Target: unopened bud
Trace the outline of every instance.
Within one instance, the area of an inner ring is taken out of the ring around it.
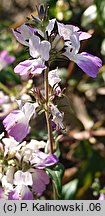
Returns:
[[[64,46],[64,41],[63,37],[61,37],[58,35],[57,34],[52,44],[52,48],[54,48],[58,51],[62,50],[62,49]]]

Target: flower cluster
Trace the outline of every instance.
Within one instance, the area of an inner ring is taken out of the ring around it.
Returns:
[[[1,191],[2,195],[4,192],[4,196],[8,199],[20,200],[22,199],[27,200],[31,200],[35,198],[37,196],[41,196],[43,192],[46,188],[50,181],[50,179],[48,175],[45,170],[46,168],[51,166],[57,163],[58,161],[57,157],[53,154],[46,154],[43,152],[38,149],[40,149],[45,148],[46,144],[44,141],[31,140],[30,143],[26,143],[26,141],[25,141],[21,143],[17,142],[14,138],[10,137],[11,138],[2,138],[1,142],[0,143],[0,180],[4,191]]]
[[[102,64],[101,59],[86,52],[79,53],[81,40],[85,40],[91,37],[91,35],[81,31],[78,27],[71,25],[65,25],[54,19],[48,21],[47,16],[47,9],[44,9],[42,5],[38,11],[39,17],[33,17],[32,23],[35,25],[31,27],[31,22],[30,20],[16,29],[12,31],[18,42],[27,47],[30,58],[21,62],[14,68],[14,72],[20,75],[22,79],[27,80],[39,75],[44,72],[45,78],[44,77],[45,87],[43,92],[34,86],[32,90],[32,99],[24,102],[23,104],[21,100],[18,101],[19,108],[12,111],[3,121],[4,128],[7,132],[8,138],[3,138],[0,145],[1,151],[1,167],[2,173],[0,178],[2,186],[8,195],[8,199],[33,199],[37,196],[40,196],[45,189],[47,184],[49,183],[49,177],[45,170],[46,168],[58,163],[58,160],[54,153],[53,143],[57,141],[53,139],[52,130],[64,130],[65,128],[63,121],[64,114],[57,106],[54,102],[54,98],[62,96],[62,91],[60,85],[61,79],[59,75],[58,67],[52,70],[51,65],[57,58],[61,59],[67,59],[73,61],[86,73],[92,77],[96,77],[98,70]],[[45,148],[46,143],[42,141],[31,140],[30,143],[23,141],[30,132],[30,120],[36,116],[40,111],[44,111],[45,113],[48,131],[48,154],[40,151],[39,148]]]
[[[60,23],[55,19],[51,19],[53,20],[50,20],[44,32],[31,28],[25,24],[19,27],[15,30],[13,30],[13,32],[17,40],[22,44],[29,47],[29,51],[30,55],[32,58],[32,60],[26,60],[15,67],[14,71],[22,76],[26,76],[28,79],[31,76],[42,73],[42,72],[46,67],[46,61],[51,62],[57,58],[57,57],[61,57],[65,56],[72,61],[73,61],[86,73],[91,76],[95,78],[98,72],[98,68],[102,67],[102,63],[101,59],[86,52],[78,53],[80,48],[80,41],[85,40],[91,37],[90,33],[82,32],[78,27],[71,25],[65,25],[61,23]],[[41,22],[41,20],[38,21]]]

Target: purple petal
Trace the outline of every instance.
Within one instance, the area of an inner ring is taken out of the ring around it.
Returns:
[[[18,124],[17,124],[8,131],[9,136],[14,137],[14,138],[17,142],[21,142],[27,135],[30,131],[29,128],[29,126],[21,123],[20,123]]]
[[[35,31],[36,30],[24,24],[21,25],[21,26],[16,29],[17,30],[12,29],[12,31],[17,40],[17,41],[26,46],[29,46],[29,42],[26,41],[29,40],[30,36],[31,38],[33,34]]]
[[[76,61],[75,61],[78,66],[86,73],[90,76],[94,78],[95,78],[98,72],[99,67],[103,66],[102,65],[102,63],[101,59],[95,56],[91,55],[87,53],[83,53],[75,55],[77,56],[77,57]]]
[[[86,52],[82,52],[81,55],[84,55],[82,56],[86,57],[95,63],[98,67],[102,67],[102,61],[99,57],[95,56],[92,55]]]
[[[42,170],[35,169],[34,173],[32,174],[33,180],[32,190],[37,193],[38,196],[42,195],[43,191],[46,189],[46,185],[48,185],[50,180],[50,179],[46,172]]]
[[[44,69],[46,69],[46,67],[43,62],[41,58],[37,59],[31,60],[26,60],[22,62],[21,62],[14,68],[14,72],[18,74],[20,74],[20,76],[22,76],[26,75],[27,79],[30,77],[30,74],[34,75],[41,74]]]
[[[8,51],[4,50],[5,51],[0,52],[0,59],[2,60],[6,60],[4,61],[8,64],[12,63],[15,59],[15,57],[10,55],[9,55]]]
[[[17,31],[12,29],[12,31],[14,35],[18,42],[26,46],[30,45],[29,44],[21,34],[22,33],[17,32]]]
[[[24,186],[22,193],[22,194],[21,198],[17,189],[17,187],[12,191],[10,192],[8,196],[8,200],[33,200],[33,196],[32,192],[28,189],[29,188]]]
[[[22,62],[21,62],[14,68],[14,72],[21,75],[22,76],[29,73],[30,68],[31,70],[32,64],[34,60],[26,60]]]
[[[70,37],[70,40],[72,44],[73,48],[75,51],[75,53],[78,53],[80,46],[79,37],[78,32],[73,33]]]
[[[15,123],[16,116],[21,114],[21,111],[19,110],[15,110],[13,111],[8,115],[6,115],[8,116],[4,119],[3,124],[5,128],[10,128],[11,126],[11,124],[12,126],[14,121]]]
[[[19,195],[16,189],[12,190],[14,191],[9,192],[8,199],[9,200],[19,200]]]
[[[51,166],[57,163],[58,163],[59,160],[58,159],[54,154],[50,154],[45,160],[46,161],[44,161],[46,166]]]
[[[36,75],[34,74],[38,75],[36,74],[41,74],[44,69],[45,71],[46,67],[45,65],[36,65],[38,66],[34,66],[31,72],[31,74]]]
[[[9,114],[4,120],[3,123],[5,128],[9,135],[10,136],[14,137],[15,140],[19,142],[23,140],[29,132],[29,127],[27,123],[26,124],[23,122],[19,123],[21,122],[18,122],[18,119],[22,113],[23,116],[23,112],[19,110],[15,110]]]
[[[80,31],[78,32],[79,34],[79,40],[81,41],[82,40],[89,39],[91,36],[89,33]]]
[[[22,200],[34,200],[33,195],[31,191],[26,191],[24,196],[23,196]]]
[[[105,200],[105,195],[102,193],[101,192],[99,199],[100,200]]]
[[[42,162],[37,163],[36,165],[35,163],[35,168],[36,167],[39,169],[44,169],[46,167],[51,166],[57,163],[58,162],[58,158],[53,154],[51,154],[49,155],[44,153],[40,151],[36,151],[38,152],[34,153],[34,157],[35,156],[40,159],[41,159]],[[35,162],[35,160],[34,158],[31,162],[33,165]]]
[[[4,50],[5,51],[0,52],[0,61],[1,67],[2,69],[6,67],[8,65],[14,62],[15,61],[15,57],[13,56],[9,55],[8,51]]]

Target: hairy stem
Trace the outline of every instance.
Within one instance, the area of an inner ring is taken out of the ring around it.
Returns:
[[[45,71],[45,92],[46,106],[46,112],[45,110],[47,124],[48,134],[48,138],[50,150],[51,155],[53,152],[53,141],[52,128],[49,112],[49,105],[48,107],[49,99],[49,90],[48,77],[48,73],[49,69],[48,67]]]

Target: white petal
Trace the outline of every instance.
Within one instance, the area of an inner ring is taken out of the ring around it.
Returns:
[[[14,184],[17,185],[32,185],[33,184],[32,177],[31,172],[30,174],[27,170],[27,172],[23,172],[19,170],[15,173],[14,178]]]
[[[39,37],[34,35],[34,36],[29,39],[29,47],[30,55],[34,58],[35,58],[39,57],[40,53],[39,54],[40,46],[40,38]]]
[[[60,82],[61,80],[57,72],[58,72],[58,69],[54,69],[56,70],[49,71],[48,77],[49,85],[52,87],[56,84]]]
[[[55,18],[50,20],[49,19],[49,23],[47,27],[46,28],[47,33],[48,31],[48,35],[50,35],[52,30],[53,30],[56,19]]]
[[[33,114],[34,114],[35,110],[36,106],[35,108],[36,103],[34,104],[32,104],[28,102],[26,102],[24,106],[22,108],[23,114],[24,112],[24,116],[27,122],[28,121],[29,121]]]
[[[48,61],[49,57],[49,53],[51,48],[51,44],[47,41],[42,41],[40,45],[40,54],[43,59],[47,61]]]
[[[70,40],[72,44],[74,52],[76,53],[74,54],[78,53],[80,46],[79,38],[79,34],[76,32],[74,33],[70,36]]]

